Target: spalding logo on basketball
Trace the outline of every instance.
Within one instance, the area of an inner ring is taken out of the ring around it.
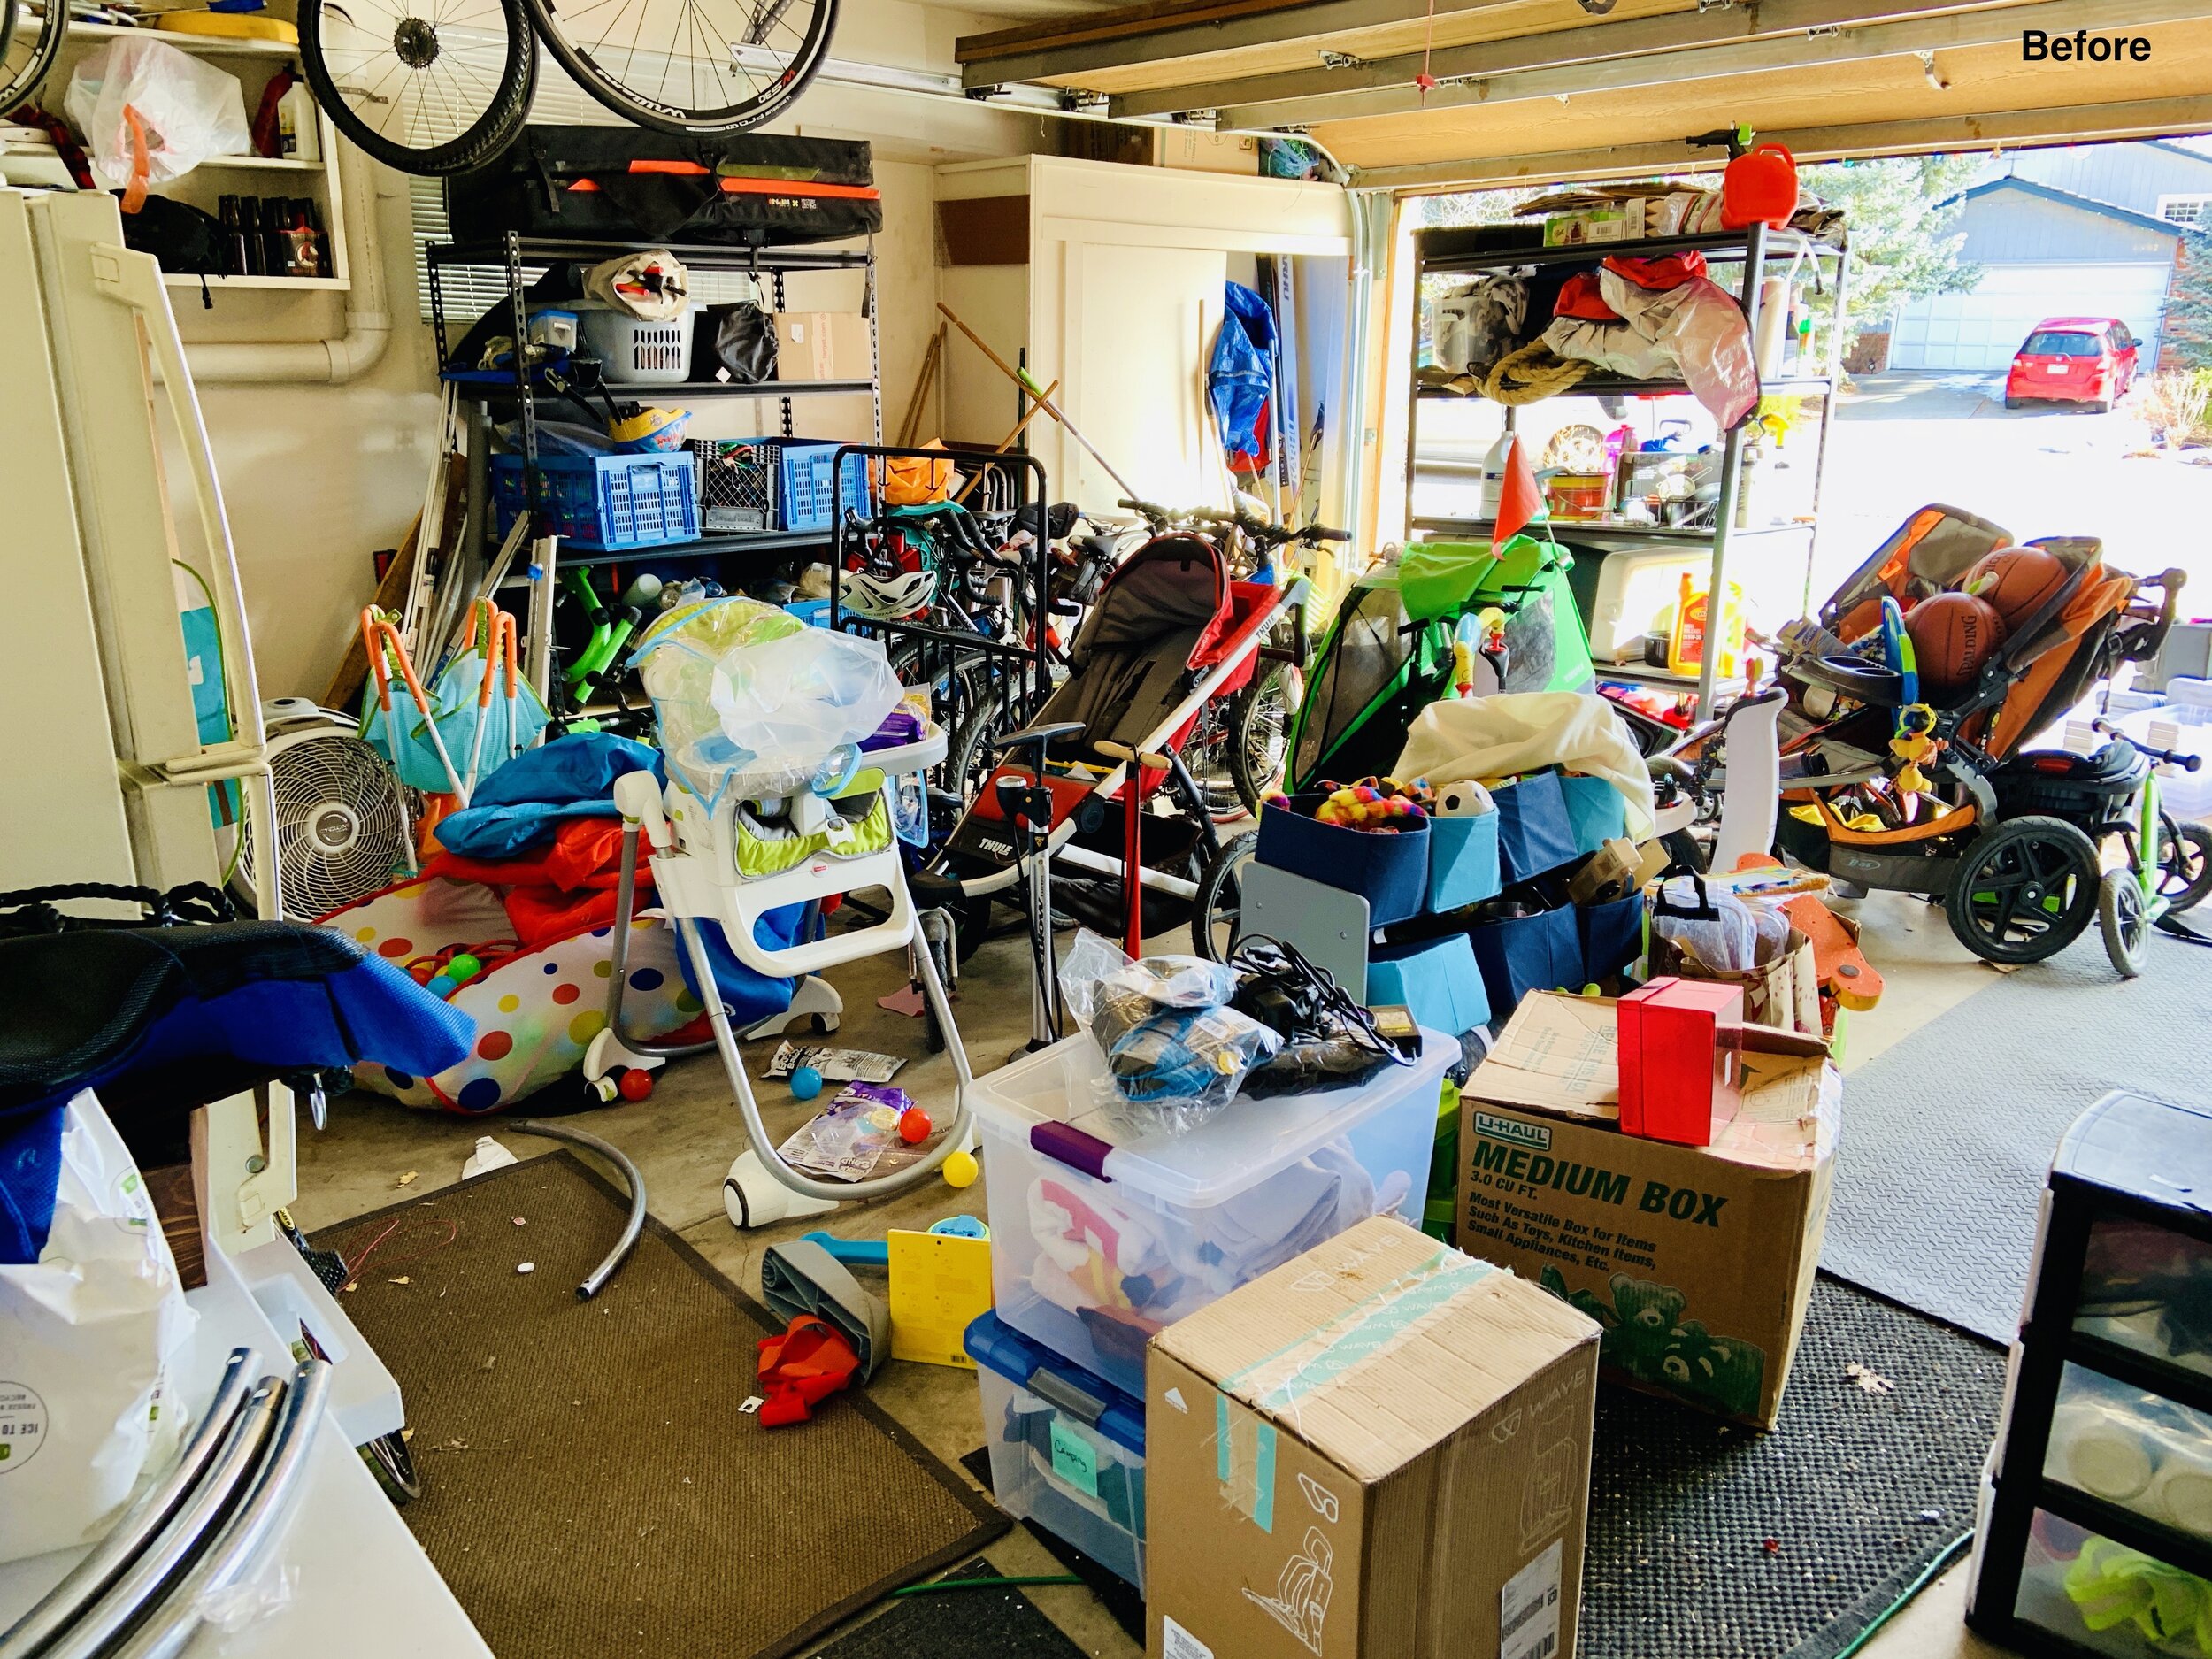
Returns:
[[[1971,684],[1985,664],[1998,650],[2005,636],[2005,625],[1998,611],[1986,601],[1968,593],[1948,592],[1932,595],[1914,607],[1906,617],[1906,629],[1913,645],[1922,683],[1939,690],[1951,690]]]

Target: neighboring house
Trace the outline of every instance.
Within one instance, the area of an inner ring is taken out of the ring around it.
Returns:
[[[2118,316],[2144,343],[2143,361],[2154,364],[2182,225],[2212,227],[2212,156],[2159,141],[2026,150],[2001,156],[1962,198],[1962,260],[1983,266],[1982,280],[1973,291],[1908,302],[1892,324],[1888,365],[1892,369],[2001,370],[2035,323],[2051,315]]]

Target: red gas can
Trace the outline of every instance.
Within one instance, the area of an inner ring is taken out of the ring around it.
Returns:
[[[1740,229],[1763,222],[1778,228],[1786,227],[1797,205],[1798,189],[1794,159],[1790,151],[1779,143],[1762,143],[1730,161],[1724,173],[1721,222],[1725,229]]]

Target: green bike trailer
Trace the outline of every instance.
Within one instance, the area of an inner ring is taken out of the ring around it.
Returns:
[[[1594,691],[1596,683],[1586,633],[1569,584],[1572,557],[1556,543],[1517,534],[1494,548],[1488,542],[1425,542],[1409,547],[1396,564],[1378,566],[1358,578],[1323,640],[1291,733],[1287,789],[1310,791],[1323,780],[1347,780],[1389,772],[1415,718],[1425,706],[1453,693],[1455,640],[1462,621],[1494,609],[1503,616],[1504,650],[1495,658],[1502,691]]]

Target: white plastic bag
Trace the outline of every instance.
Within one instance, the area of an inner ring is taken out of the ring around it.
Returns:
[[[210,157],[252,153],[242,86],[237,78],[155,38],[115,39],[85,57],[72,75],[65,103],[65,113],[82,134],[91,167],[107,183],[142,194],[144,185],[172,181]],[[127,196],[125,211],[136,211]]]
[[[69,1102],[60,1143],[61,1166],[50,1231],[38,1263],[0,1266],[0,1563],[81,1544],[100,1537],[129,1498],[142,1472],[165,1467],[182,1440],[187,1414],[172,1379],[196,1323],[166,1240],[132,1156],[93,1095],[86,1090]]]
[[[803,784],[836,749],[872,736],[899,702],[903,687],[889,666],[882,641],[826,629],[801,627],[780,636],[737,645],[714,666],[709,695],[724,735],[743,756],[735,759],[746,795],[788,794]]]

